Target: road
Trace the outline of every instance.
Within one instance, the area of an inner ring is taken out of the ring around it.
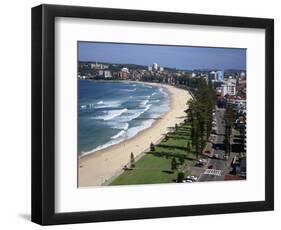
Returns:
[[[224,134],[225,129],[224,126],[224,118],[223,120],[225,109],[217,109],[216,111],[217,131],[216,138],[213,144],[214,151],[214,155],[217,154],[218,158],[217,159],[213,158],[209,158],[207,162],[207,167],[211,166],[214,168],[210,169],[205,169],[203,173],[199,176],[198,181],[223,181],[227,162],[224,159],[224,146],[223,148]]]

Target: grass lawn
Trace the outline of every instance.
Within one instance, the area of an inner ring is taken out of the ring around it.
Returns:
[[[173,182],[173,179],[176,179],[178,171],[180,170],[185,172],[186,176],[190,174],[186,166],[192,162],[196,160],[194,154],[187,151],[187,142],[190,138],[190,125],[181,125],[174,133],[170,133],[167,140],[162,142],[155,146],[155,151],[147,153],[140,159],[135,163],[135,168],[126,171],[114,180],[110,185],[121,185],[144,184],[169,183]],[[173,172],[171,169],[171,161],[174,156],[179,163],[179,158],[184,157],[185,163],[182,165],[179,164],[178,169]]]
[[[176,173],[170,172],[171,164],[171,159],[167,159],[164,157],[159,157],[151,154],[147,154],[135,163],[137,164],[134,169],[126,171],[116,179],[112,183],[111,185],[115,185],[136,184],[145,184],[166,183],[170,183],[176,177]]]

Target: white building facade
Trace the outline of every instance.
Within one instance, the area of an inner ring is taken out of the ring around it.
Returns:
[[[222,96],[228,95],[232,95],[232,96],[236,95],[236,81],[237,83],[236,79],[228,79],[228,81],[227,81],[221,86],[222,88]]]

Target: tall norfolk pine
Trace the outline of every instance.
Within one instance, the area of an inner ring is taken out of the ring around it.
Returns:
[[[215,106],[216,100],[215,91],[212,85],[208,85],[204,79],[198,82],[198,87],[194,95],[194,98],[188,101],[189,108],[188,113],[189,118],[191,122],[191,128],[192,144],[195,149],[196,158],[198,159],[199,154],[201,153],[205,146],[205,144],[210,135],[212,127],[212,113]]]

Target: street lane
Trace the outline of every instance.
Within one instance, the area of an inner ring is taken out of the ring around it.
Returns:
[[[224,171],[226,167],[226,162],[224,159],[224,142],[223,144],[224,138],[224,130],[225,132],[224,123],[224,115],[225,109],[217,109],[216,112],[217,130],[216,139],[213,144],[214,152],[214,157],[217,153],[218,158],[216,160],[213,156],[213,158],[209,158],[207,165],[207,168],[211,166],[213,167],[211,168],[218,170],[222,170],[223,173],[220,175],[216,175],[205,173],[208,169],[206,169],[204,173],[201,174],[198,180],[199,181],[220,181],[224,180]]]

